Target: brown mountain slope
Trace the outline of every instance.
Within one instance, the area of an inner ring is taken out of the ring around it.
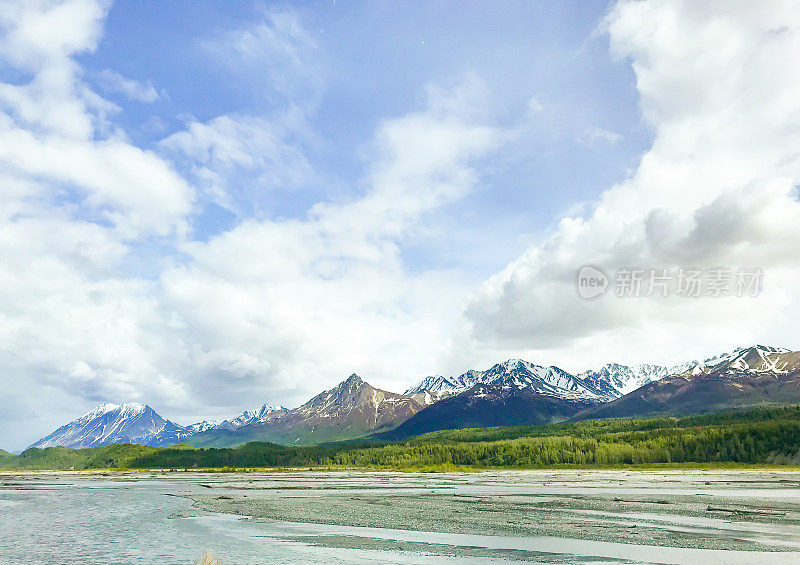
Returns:
[[[726,369],[691,375],[675,375],[646,385],[616,400],[581,412],[573,419],[588,419],[618,417],[634,417],[656,415],[674,415],[695,414],[726,409],[732,409],[763,405],[791,404],[800,402],[800,370],[780,372]]]
[[[357,438],[373,433],[392,429],[424,407],[409,397],[375,388],[365,382],[357,375],[353,374],[337,386],[321,393],[296,409],[278,411],[268,415],[260,421],[240,428],[234,431],[214,430],[202,433],[190,438],[189,443],[199,446],[235,446],[251,441],[266,441],[283,444],[306,445]]]

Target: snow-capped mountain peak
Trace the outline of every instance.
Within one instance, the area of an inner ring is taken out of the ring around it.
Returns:
[[[258,410],[246,410],[237,417],[229,419],[216,419],[206,420],[187,426],[194,434],[215,429],[221,429],[234,430],[250,424],[262,421],[270,415],[282,410],[287,410],[282,406],[273,406],[265,403]]]
[[[120,443],[135,443],[143,445],[163,445],[175,443],[192,432],[163,418],[150,407],[144,404],[134,402],[121,404],[104,403],[73,421],[63,426],[31,446],[39,448],[61,446],[82,448],[108,445]]]
[[[222,423],[226,421],[222,419],[209,419],[186,426],[188,430],[190,430],[192,435],[204,432],[210,430],[214,429],[218,429]]]
[[[539,393],[563,398],[584,399],[600,399],[602,394],[573,375],[555,366],[541,366],[519,359],[511,359],[502,363],[497,364],[481,374],[480,382],[494,386],[518,388],[526,388]]]
[[[625,395],[643,386],[671,375],[686,374],[699,374],[728,369],[761,372],[786,372],[800,368],[800,354],[784,348],[760,345],[744,347],[703,360],[695,360],[672,366],[649,364],[628,365],[610,362],[599,369],[586,371],[573,375],[555,366],[540,366],[518,358],[513,358],[495,365],[485,371],[471,371],[458,377],[429,376],[405,392],[424,404],[430,404],[448,396],[461,393],[477,384],[516,388],[528,388],[542,394],[554,395],[560,397],[599,400],[611,400]]]
[[[438,375],[424,377],[419,383],[405,391],[404,395],[408,396],[425,391],[432,392],[450,391],[460,387],[455,378]]]
[[[541,394],[564,398],[597,400],[605,398],[603,394],[569,373],[555,366],[540,366],[518,358],[514,358],[495,365],[484,371],[470,371],[458,377],[445,377],[439,376],[427,377],[419,383],[406,391],[405,395],[413,395],[415,399],[425,397],[425,402],[429,405],[428,396],[434,401],[449,395],[458,394],[479,384],[502,388],[528,389]]]
[[[730,352],[724,353],[701,361],[696,360],[685,363],[677,368],[675,374],[699,374],[729,369],[759,372],[786,372],[800,367],[800,354],[785,348],[760,345],[754,345],[747,347],[739,347]]]
[[[90,419],[107,413],[118,412],[123,415],[128,416],[134,416],[142,413],[146,411],[148,406],[144,404],[136,402],[132,402],[120,404],[111,403],[105,402],[107,403],[102,403],[92,410],[82,416],[79,420]]]
[[[672,366],[644,364],[630,366],[614,363],[605,365],[601,369],[586,371],[577,375],[580,379],[612,398],[623,396],[645,385],[672,375],[696,375],[729,369],[733,370],[763,372],[783,372],[800,368],[800,353],[778,347],[755,345],[748,347],[742,347],[702,360],[694,360]]]
[[[589,370],[579,374],[578,378],[593,388],[600,391],[608,398],[615,398],[629,393],[649,383],[672,374],[668,367],[649,364],[643,364],[630,366],[616,363],[610,363],[597,370]]]

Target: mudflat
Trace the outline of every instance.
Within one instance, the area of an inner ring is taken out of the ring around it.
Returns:
[[[604,562],[691,563],[800,563],[800,470],[705,470],[701,471],[577,470],[486,471],[471,473],[406,473],[387,471],[274,471],[241,473],[177,472],[99,473],[95,472],[0,474],[2,490],[50,488],[59,483],[108,482],[129,484],[125,491],[135,500],[137,491],[166,500],[189,501],[172,510],[171,519],[179,521],[226,519],[219,532],[247,531],[254,559],[263,558],[267,547],[277,559],[283,542],[324,551],[374,551],[419,563],[422,555],[454,556],[475,561],[490,557],[501,560],[570,563],[599,559]]]
[[[205,492],[189,495],[199,510],[247,516],[263,521],[280,521],[461,534],[504,536],[549,536],[661,546],[752,551],[797,551],[800,547],[800,472],[752,470],[730,471],[569,471],[512,471],[429,474],[382,472],[308,472],[244,475],[219,474],[203,478]]]

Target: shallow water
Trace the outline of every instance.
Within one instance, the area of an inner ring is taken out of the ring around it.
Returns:
[[[321,563],[437,563],[433,556],[394,554],[381,551],[327,548],[285,539],[281,531],[270,531],[268,525],[245,521],[235,516],[222,515],[170,519],[170,514],[191,507],[191,500],[166,495],[197,491],[197,485],[159,480],[131,482],[79,480],[65,485],[52,485],[43,480],[38,488],[28,490],[0,490],[0,564],[124,564],[133,563],[190,564],[207,549],[212,549],[228,564]],[[453,562],[468,563],[473,560],[458,559]]]
[[[729,482],[727,489],[714,485],[686,484],[684,477],[655,489],[614,475],[596,475],[597,485],[567,485],[575,477],[526,474],[444,475],[435,476],[355,473],[324,474],[296,473],[279,475],[189,476],[169,478],[132,477],[127,480],[67,477],[5,477],[0,490],[0,564],[97,564],[120,563],[189,564],[209,548],[230,564],[319,563],[598,563],[669,563],[800,564],[800,529],[795,523],[772,523],[769,518],[733,521],[716,517],[694,517],[665,513],[608,512],[581,508],[551,508],[553,516],[568,515],[571,519],[611,527],[645,526],[678,536],[687,532],[710,539],[738,539],[786,547],[791,552],[735,551],[712,548],[669,547],[570,537],[546,535],[494,535],[292,522],[277,520],[261,522],[221,513],[198,515],[189,496],[271,496],[286,502],[314,497],[316,504],[333,504],[333,498],[361,501],[364,494],[380,497],[389,492],[394,496],[425,501],[453,497],[494,497],[501,500],[526,497],[548,501],[567,496],[607,496],[656,494],[676,497],[696,496],[703,491],[721,501],[797,501],[800,488],[774,484],[775,488],[742,488]]]

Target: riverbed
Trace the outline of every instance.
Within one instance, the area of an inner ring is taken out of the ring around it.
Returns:
[[[117,563],[189,564],[206,550],[211,550],[228,564],[317,563],[739,563],[743,564],[800,563],[800,472],[775,470],[698,471],[511,471],[431,474],[378,471],[309,471],[242,473],[48,473],[0,474],[0,564]]]

